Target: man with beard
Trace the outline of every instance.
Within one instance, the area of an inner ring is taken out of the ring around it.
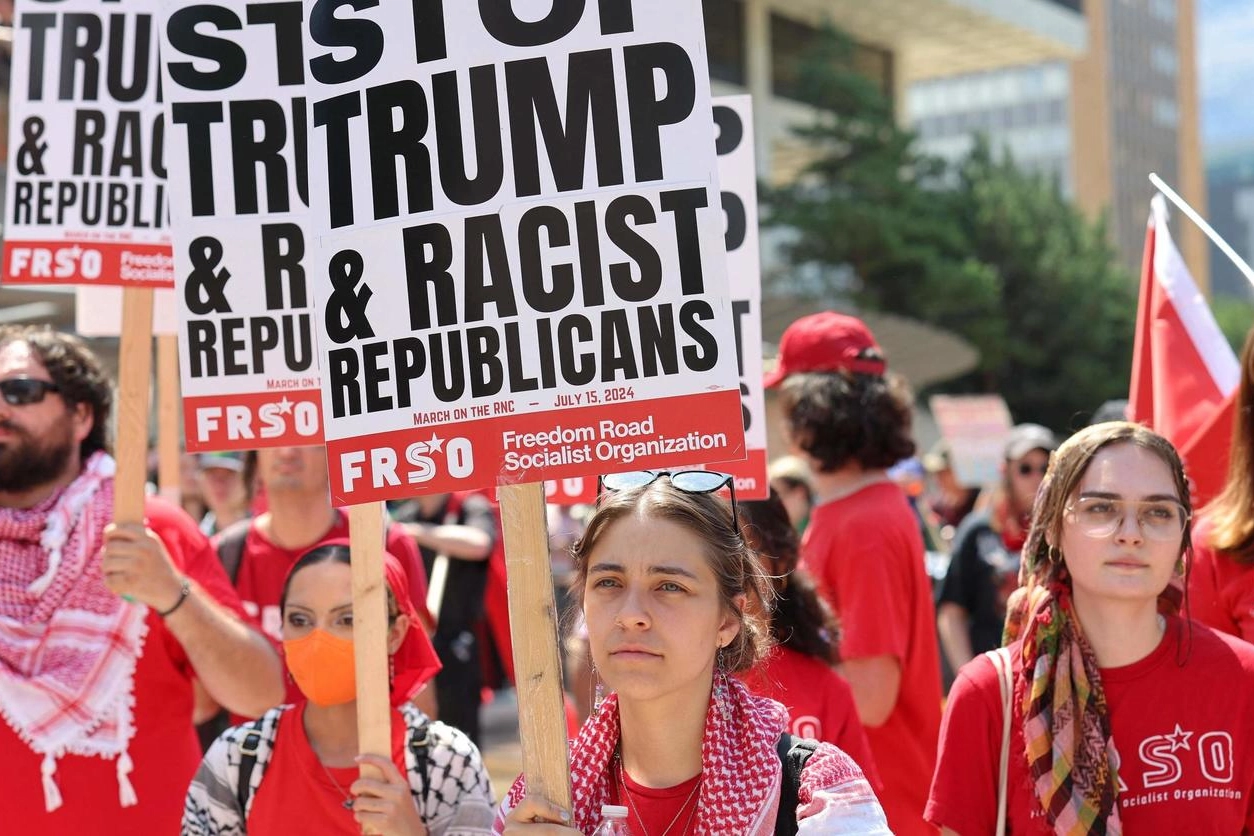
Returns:
[[[240,606],[206,539],[186,513],[157,499],[145,503],[145,524],[111,524],[114,464],[105,441],[112,392],[96,357],[77,339],[43,328],[0,326],[0,714],[0,786],[5,787],[4,832],[85,834],[176,833],[183,795],[201,757],[192,722],[194,704],[216,703],[242,714],[257,715],[283,698],[281,668],[274,650],[240,618]]]

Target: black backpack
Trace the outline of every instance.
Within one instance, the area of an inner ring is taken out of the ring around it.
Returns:
[[[796,836],[798,829],[796,814],[796,808],[799,802],[799,787],[801,776],[805,763],[816,750],[819,743],[812,739],[800,738],[785,732],[780,737],[777,743],[777,750],[782,764],[780,801],[774,830],[775,836]]]

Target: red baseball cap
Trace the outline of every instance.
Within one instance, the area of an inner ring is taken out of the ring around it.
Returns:
[[[793,322],[782,335],[776,367],[763,380],[767,389],[776,386],[791,374],[814,372],[831,372],[848,371],[876,375],[883,375],[887,367],[882,352],[870,331],[862,321],[855,317],[831,311],[826,311],[803,317]]]

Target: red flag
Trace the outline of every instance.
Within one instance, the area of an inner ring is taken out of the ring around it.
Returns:
[[[1130,419],[1146,424],[1170,440],[1180,452],[1193,485],[1195,508],[1219,494],[1225,480],[1233,423],[1233,407],[1239,376],[1239,363],[1172,240],[1168,226],[1165,198],[1157,194],[1152,201],[1143,261],[1129,401]]]

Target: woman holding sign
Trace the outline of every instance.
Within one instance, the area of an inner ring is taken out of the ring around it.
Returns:
[[[787,712],[777,701],[755,696],[734,676],[762,660],[768,642],[765,624],[745,608],[750,595],[769,600],[769,584],[740,531],[735,511],[715,493],[730,484],[730,476],[703,471],[661,472],[643,471],[603,477],[604,492],[583,536],[573,549],[578,579],[571,591],[586,620],[592,661],[611,694],[599,700],[573,745],[571,759],[574,811],[563,811],[541,797],[528,797],[521,777],[502,804],[494,831],[515,836],[590,833],[597,827],[604,804],[626,805],[635,836],[724,833],[764,836],[774,833],[888,833],[883,813],[859,767],[832,744],[803,744],[786,734]]]
[[[1173,833],[1241,834],[1254,831],[1254,761],[1248,748],[1254,732],[1254,648],[1179,616],[1179,579],[1191,541],[1189,493],[1181,461],[1169,442],[1139,425],[1113,421],[1084,428],[1053,452],[1021,558],[1026,584],[1009,600],[1008,631],[1022,636],[1010,646],[977,657],[959,671],[946,708],[927,819],[948,834],[1040,834]]]
[[[295,820],[303,833],[319,836],[357,836],[367,824],[386,836],[490,833],[492,802],[489,778],[474,744],[459,730],[431,720],[407,701],[439,670],[439,662],[409,596],[405,571],[390,553],[384,555],[388,591],[389,651],[393,712],[392,758],[357,754],[355,665],[352,638],[352,586],[348,543],[334,542],[321,544],[301,557],[290,570],[280,600],[283,642],[288,669],[306,700],[270,710],[256,721],[228,730],[209,749],[187,795],[183,823],[183,836],[215,836],[247,832],[251,836],[290,834]],[[375,766],[386,776],[383,781],[357,777],[360,763]]]

